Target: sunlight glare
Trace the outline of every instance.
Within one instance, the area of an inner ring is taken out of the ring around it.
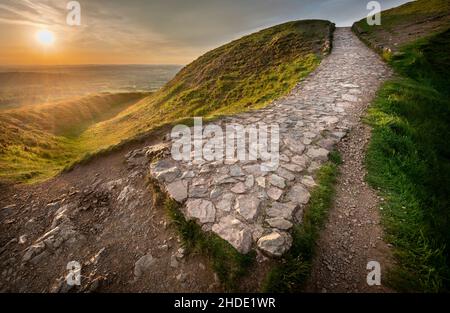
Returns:
[[[45,29],[43,30],[39,30],[36,35],[36,37],[39,43],[46,46],[50,45],[54,43],[55,39],[53,32]]]

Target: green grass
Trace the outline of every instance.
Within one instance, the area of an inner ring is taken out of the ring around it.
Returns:
[[[330,156],[330,160],[318,171],[317,178],[318,185],[312,190],[310,201],[305,211],[302,223],[295,226],[292,231],[293,243],[292,247],[279,263],[268,274],[263,287],[263,292],[300,292],[309,276],[313,258],[315,245],[325,221],[334,196],[334,185],[338,172],[338,166],[341,162],[340,155],[336,152],[332,152]]]
[[[407,44],[429,34],[444,31],[450,26],[450,2],[446,0],[420,0],[413,1],[392,9],[386,10],[381,13],[381,25],[368,25],[366,19],[357,22],[353,25],[353,29],[361,39],[382,54],[388,61],[392,53],[398,52],[404,44]]]
[[[94,151],[93,147],[80,139],[80,135],[92,125],[111,118],[140,99],[147,97],[150,93],[120,93],[116,94],[104,94],[85,97],[67,101],[1,111],[0,116],[0,180],[7,181],[20,181],[31,182],[50,177],[56,174],[63,168],[70,165],[74,160],[80,160],[88,153]],[[95,149],[105,148],[109,144],[97,140]]]
[[[269,28],[247,36],[210,51],[182,69],[177,75],[160,90],[132,105],[120,106],[120,110],[112,110],[108,119],[97,119],[91,115],[93,106],[86,104],[81,106],[89,108],[87,116],[67,113],[72,112],[73,106],[68,110],[63,110],[58,107],[43,114],[37,114],[31,110],[11,117],[3,112],[0,113],[0,180],[9,180],[15,182],[34,182],[49,178],[65,168],[72,168],[74,164],[88,160],[94,155],[108,151],[112,147],[149,133],[165,125],[171,125],[195,116],[200,116],[210,119],[225,115],[257,109],[265,106],[272,100],[286,94],[303,78],[316,68],[324,55],[329,52],[329,43],[334,25],[327,21],[315,20],[291,22]],[[72,118],[76,118],[75,123],[66,123]],[[28,118],[23,119],[21,114]]]
[[[213,269],[217,274],[224,288],[228,291],[234,291],[238,290],[239,284],[239,280],[247,273],[251,266],[255,261],[255,252],[253,251],[245,255],[240,253],[226,241],[222,239],[213,233],[205,233],[195,221],[187,221],[180,210],[181,205],[163,193],[155,181],[150,180],[149,186],[152,190],[154,205],[156,207],[163,207],[166,211],[169,218],[182,239],[183,245],[186,249],[188,253],[197,253],[207,256],[211,264]]]
[[[382,87],[369,111],[367,119],[373,129],[372,138],[366,156],[369,182],[380,190],[387,203],[382,207],[382,220],[386,230],[386,240],[393,244],[395,256],[398,264],[389,274],[389,283],[399,291],[420,292],[448,292],[450,287],[450,162],[450,100],[449,96],[450,50],[450,29],[418,40],[402,47],[397,54],[392,56],[389,62],[397,74],[396,78],[388,82]]]

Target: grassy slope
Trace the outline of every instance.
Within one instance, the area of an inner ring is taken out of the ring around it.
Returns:
[[[439,32],[445,30],[450,21],[450,2],[446,0],[417,0],[389,10],[383,11],[381,17],[381,25],[369,26],[365,19],[358,22],[353,25],[353,29],[358,33],[360,38],[374,48],[381,52],[384,49],[388,49],[394,52],[398,51],[402,46],[428,34]]]
[[[127,107],[144,97],[148,96],[148,93],[124,93],[122,94],[104,94],[84,97],[69,101],[46,104],[3,111],[0,114],[0,180],[25,181],[32,181],[54,175],[73,160],[87,151],[84,143],[79,141],[79,135],[86,129],[93,124],[112,117]]]
[[[50,177],[66,166],[91,154],[155,129],[164,124],[168,124],[194,116],[212,117],[223,114],[235,113],[262,107],[274,99],[288,92],[300,80],[317,67],[323,54],[328,52],[327,45],[332,24],[326,21],[313,20],[292,22],[276,26],[239,39],[207,53],[180,71],[175,78],[159,91],[129,107],[110,119],[89,125],[85,124],[84,116],[70,127],[65,127],[57,121],[67,121],[65,113],[58,110],[47,111],[44,118],[34,112],[15,114],[14,119],[0,112],[0,127],[2,131],[0,142],[2,149],[0,153],[0,179],[9,179],[15,181],[34,181]],[[48,121],[47,117],[53,114],[62,116]],[[22,114],[34,121],[20,119]]]
[[[439,20],[444,23],[435,28],[425,26],[419,37],[398,47],[398,53],[389,56],[388,61],[398,74],[396,78],[386,83],[379,93],[369,112],[368,120],[373,127],[373,133],[367,156],[368,178],[373,185],[380,188],[387,201],[382,213],[388,241],[394,245],[398,266],[390,274],[390,283],[396,288],[402,291],[448,291],[450,287],[450,147],[447,142],[450,137],[450,102],[449,98],[450,48],[450,4],[445,1],[419,1],[382,14],[386,21],[402,15],[401,23],[389,23],[372,29],[365,25],[365,20],[358,22],[358,27],[367,29],[364,37],[373,47],[375,42],[370,38],[380,38],[377,32],[402,32],[401,26],[407,23],[414,24],[423,8],[424,16],[432,12],[437,16],[448,16]],[[434,33],[429,33],[429,29],[438,30]],[[406,14],[413,11],[417,14]]]
[[[148,93],[119,93],[117,94],[102,94],[84,97],[72,100],[38,105],[34,106],[8,110],[1,113],[0,120],[4,123],[18,127],[22,125],[27,125],[57,135],[69,137],[77,137],[88,125],[112,118],[124,109],[128,107],[130,102],[134,102],[149,95]]]

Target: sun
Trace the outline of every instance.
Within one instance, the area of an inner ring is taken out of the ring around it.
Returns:
[[[48,30],[44,29],[40,30],[36,33],[36,38],[39,43],[45,46],[49,46],[53,44],[55,40],[55,38],[54,33]]]

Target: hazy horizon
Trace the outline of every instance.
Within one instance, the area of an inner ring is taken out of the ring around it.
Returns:
[[[0,66],[0,111],[27,106],[32,106],[60,101],[69,101],[77,97],[83,97],[89,95],[99,95],[105,93],[115,94],[120,93],[153,92],[157,90],[175,76],[182,66],[178,65],[110,65],[100,64],[98,65],[42,65]]]
[[[90,66],[184,66],[187,64],[178,64],[156,63],[110,63],[81,63],[77,64],[0,64],[0,69],[4,68],[35,67],[69,67]]]

